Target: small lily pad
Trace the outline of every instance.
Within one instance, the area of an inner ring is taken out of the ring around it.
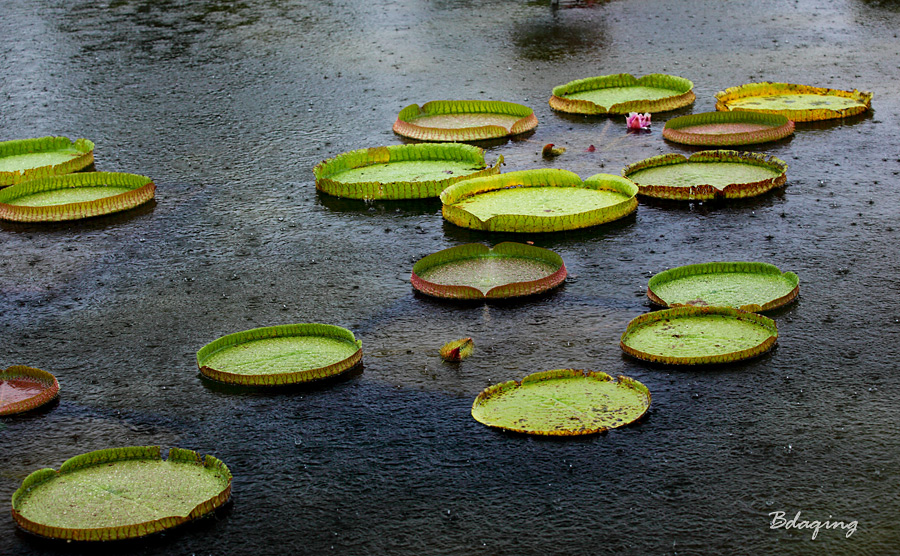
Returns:
[[[474,350],[474,340],[470,337],[469,337],[449,342],[443,346],[439,351],[441,356],[445,361],[456,362],[463,360],[472,354]]]
[[[32,410],[47,404],[57,397],[59,390],[59,385],[57,380],[52,374],[42,370],[25,366],[17,365],[8,368],[4,371],[0,371],[0,416],[20,413]]]
[[[644,314],[631,320],[621,338],[620,346],[627,354],[642,360],[667,364],[688,365],[735,362],[757,356],[769,350],[777,341],[777,329],[774,321],[764,316],[727,307],[678,307]]]
[[[416,104],[410,105],[401,110],[392,129],[399,135],[425,141],[474,141],[499,138],[524,133],[535,128],[538,122],[532,109],[516,103],[497,101],[466,100],[452,101],[429,101],[421,106]]]
[[[641,382],[622,376],[614,379],[606,373],[569,369],[558,369],[528,375],[520,381],[510,381],[490,386],[477,396],[472,406],[472,416],[479,422],[489,426],[517,432],[539,435],[568,436],[595,434],[634,422],[646,413],[651,403],[651,393]]]
[[[361,344],[350,331],[334,325],[309,323],[258,328],[226,335],[201,348],[196,355],[201,374],[211,379],[226,383],[253,386],[274,386],[303,383],[339,375],[355,367],[362,359]]]
[[[693,84],[689,79],[663,74],[649,74],[637,79],[631,74],[624,73],[579,79],[554,88],[549,103],[554,110],[570,113],[595,115],[600,114],[627,114],[631,112],[651,113],[667,111],[689,105],[694,102]]]
[[[682,266],[658,273],[649,280],[647,294],[652,302],[665,307],[684,306],[725,306],[753,312],[767,311],[786,305],[795,299],[799,293],[799,278],[792,272],[782,273],[775,265],[759,262],[716,262]]]
[[[142,446],[99,450],[71,458],[63,463],[58,471],[48,467],[31,473],[12,497],[12,515],[17,524],[26,531],[44,537],[74,541],[108,541],[141,537],[174,527],[208,514],[228,501],[231,493],[232,476],[226,465],[211,455],[203,458],[194,451],[176,448],[169,449],[168,459],[164,460],[159,446]]]
[[[71,173],[85,168],[94,162],[93,152],[94,143],[83,138],[72,141],[65,137],[51,137],[15,140],[0,142],[0,187],[11,185],[34,179]]]
[[[849,91],[786,83],[763,82],[747,84],[727,89],[716,94],[716,109],[720,111],[749,111],[781,114],[795,122],[801,122],[848,117],[862,113],[871,108],[872,93],[855,90]]]
[[[702,146],[731,146],[775,141],[791,135],[794,131],[794,123],[784,115],[741,111],[731,112],[711,112],[678,117],[668,120],[665,125],[662,133],[664,138],[677,143]]]
[[[757,153],[718,150],[696,152],[688,158],[680,154],[669,154],[652,157],[625,167],[621,174],[637,185],[639,194],[650,197],[675,200],[701,200],[742,198],[756,196],[783,185],[786,181],[787,163],[777,158]]]

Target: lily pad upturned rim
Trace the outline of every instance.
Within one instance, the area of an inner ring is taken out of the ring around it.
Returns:
[[[317,189],[331,195],[345,198],[385,200],[414,199],[436,197],[448,186],[461,180],[499,173],[504,158],[500,154],[494,166],[487,166],[484,157],[484,150],[475,146],[460,143],[417,144],[384,146],[353,150],[325,160],[316,165],[313,170]],[[393,162],[416,160],[445,160],[469,162],[484,168],[468,174],[455,175],[441,180],[422,181],[362,182],[345,183],[331,176],[346,170]]]
[[[622,175],[637,186],[639,195],[663,199],[690,201],[744,198],[760,195],[770,190],[785,185],[786,179],[787,163],[777,157],[761,153],[745,152],[729,150],[708,150],[694,153],[688,157],[678,153],[672,153],[654,156],[626,166],[622,171]],[[778,172],[778,176],[754,182],[729,184],[721,190],[709,184],[700,184],[688,187],[649,184],[645,185],[632,181],[629,176],[639,171],[654,167],[687,163],[741,163],[765,167]]]
[[[737,110],[724,112],[708,112],[677,117],[667,121],[663,129],[662,134],[665,139],[678,143],[699,146],[732,146],[775,141],[793,134],[795,126],[793,121],[781,114]],[[722,124],[724,123],[749,123],[765,125],[766,129],[748,132],[707,133],[695,133],[682,130],[687,127]]]
[[[651,395],[648,388],[638,380],[619,375],[616,379],[604,372],[575,369],[555,369],[531,374],[518,381],[512,380],[492,385],[484,389],[474,400],[471,413],[475,420],[488,426],[519,433],[547,436],[573,436],[603,433],[611,428],[617,428],[638,421],[645,415],[651,404]],[[631,420],[611,427],[579,428],[562,429],[518,427],[493,423],[483,415],[483,407],[509,391],[555,380],[573,380],[591,380],[606,383],[613,383],[618,387],[633,391],[641,400],[643,411]]]
[[[198,465],[221,474],[223,488],[218,494],[197,504],[187,516],[170,516],[150,521],[125,525],[90,528],[66,528],[37,523],[20,514],[21,503],[34,487],[63,475],[74,473],[84,468],[103,465],[113,465],[117,462],[137,460],[163,461],[160,446],[133,446],[93,451],[66,460],[57,471],[51,468],[40,469],[30,474],[12,497],[12,515],[17,524],[26,531],[42,537],[75,541],[108,541],[138,538],[178,526],[208,514],[226,503],[231,496],[232,474],[223,462],[211,455],[202,456],[191,450],[172,447],[168,453],[168,462]]]
[[[631,112],[652,113],[668,111],[690,105],[696,98],[693,92],[693,82],[683,77],[658,73],[650,74],[637,78],[627,72],[579,79],[553,88],[549,103],[552,109],[562,112],[593,115],[608,114],[627,114]],[[654,100],[635,100],[619,103],[606,107],[587,100],[565,98],[569,94],[605,88],[618,88],[630,86],[647,86],[671,89],[675,93],[671,96]]]
[[[532,108],[520,104],[503,101],[465,100],[434,100],[421,105],[412,104],[401,110],[393,126],[393,131],[402,136],[424,141],[443,141],[458,142],[486,140],[521,134],[533,129],[539,124]],[[519,118],[509,129],[496,125],[491,125],[451,128],[441,128],[416,125],[415,121],[418,117],[439,114],[473,114],[475,113],[493,113],[514,116]]]
[[[22,413],[38,408],[52,401],[57,397],[59,390],[59,384],[55,376],[47,371],[22,365],[14,365],[4,370],[0,370],[0,379],[7,379],[23,377],[40,384],[43,388],[37,395],[5,406],[0,406],[0,416]]]
[[[620,338],[620,347],[627,354],[640,360],[671,365],[697,365],[731,363],[756,357],[770,350],[777,341],[777,327],[775,321],[760,314],[727,307],[712,306],[708,307],[681,306],[643,314],[631,320]],[[638,350],[628,345],[628,337],[641,327],[667,319],[689,318],[704,315],[720,315],[752,323],[770,332],[770,337],[754,347],[716,355],[683,357],[662,355]]]
[[[780,82],[756,82],[728,88],[715,94],[716,110],[723,111],[736,110],[782,114],[794,122],[804,122],[848,117],[862,113],[870,109],[873,93],[855,89],[851,91]],[[859,105],[837,110],[826,108],[790,110],[753,109],[742,107],[733,109],[728,106],[729,102],[737,99],[758,96],[769,96],[778,94],[811,94],[827,96],[838,96],[851,99],[859,103]]]
[[[156,186],[150,178],[142,175],[117,172],[80,172],[26,181],[0,191],[0,219],[21,222],[49,222],[75,220],[114,213],[131,209],[149,201],[154,198]],[[91,188],[109,186],[129,188],[130,191],[91,201],[42,206],[14,205],[9,203],[18,198],[42,192],[71,188]]]
[[[567,276],[567,271],[562,258],[556,253],[548,249],[515,242],[503,242],[491,248],[479,243],[466,244],[449,248],[427,255],[414,264],[411,276],[411,283],[416,290],[430,296],[449,299],[469,300],[492,299],[505,299],[533,295],[545,292],[561,284]],[[438,284],[421,278],[420,274],[431,268],[459,260],[482,258],[486,256],[494,256],[514,258],[532,259],[556,267],[556,271],[538,280],[515,282],[496,286],[484,293],[479,289],[471,286]]]
[[[335,325],[316,323],[299,323],[255,328],[225,335],[202,347],[197,353],[198,366],[202,375],[218,382],[247,386],[283,386],[304,383],[338,376],[356,367],[362,360],[362,345],[349,330]],[[351,356],[327,366],[286,373],[247,375],[214,369],[204,364],[209,357],[220,350],[239,344],[264,339],[292,336],[317,336],[334,338],[354,345],[358,348]]]
[[[93,142],[84,138],[80,138],[73,141],[67,137],[59,136],[45,136],[47,137],[22,139],[0,142],[0,158],[10,156],[28,154],[38,152],[49,152],[65,148],[73,148],[82,153],[60,164],[42,166],[16,171],[0,171],[0,188],[35,179],[72,173],[87,167],[94,162],[93,150],[95,146]]]
[[[656,274],[649,279],[647,293],[648,297],[654,304],[665,307],[692,306],[678,303],[668,303],[654,292],[654,287],[658,289],[661,284],[689,276],[708,274],[715,274],[739,272],[781,276],[795,287],[788,293],[763,304],[747,304],[735,308],[740,310],[754,313],[772,310],[786,305],[794,300],[799,294],[799,277],[793,272],[783,272],[776,266],[769,263],[749,261],[736,261],[734,262],[711,262],[686,265],[669,269]]]
[[[485,231],[527,233],[562,231],[583,228],[602,224],[623,218],[637,209],[637,186],[629,180],[610,174],[596,174],[583,181],[573,172],[561,169],[534,169],[511,172],[462,181],[450,186],[441,193],[442,213],[445,219],[458,226]],[[613,191],[625,195],[627,199],[615,204],[572,214],[549,216],[498,214],[484,220],[455,205],[466,198],[488,192],[525,187],[572,187],[585,189]]]

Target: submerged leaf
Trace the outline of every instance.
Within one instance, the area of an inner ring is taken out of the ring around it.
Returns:
[[[440,350],[440,355],[445,361],[456,362],[466,358],[471,355],[474,349],[474,342],[471,337],[467,337],[458,340],[452,341],[444,345]]]

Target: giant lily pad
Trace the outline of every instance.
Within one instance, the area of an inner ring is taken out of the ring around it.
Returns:
[[[693,84],[690,80],[676,76],[661,74],[649,74],[637,79],[633,75],[624,73],[579,79],[553,88],[552,95],[549,101],[551,108],[562,112],[593,115],[600,114],[627,114],[631,112],[662,112],[686,106],[694,102]]]
[[[544,292],[557,286],[564,281],[567,274],[562,258],[552,251],[530,245],[505,241],[492,249],[482,244],[470,244],[449,248],[424,257],[414,264],[411,277],[413,288],[430,296],[454,299],[494,299],[526,296]]]
[[[11,185],[34,179],[71,173],[83,169],[94,162],[93,154],[94,144],[86,139],[78,139],[74,142],[65,137],[50,137],[16,140],[0,142],[0,187]]]
[[[17,365],[0,372],[0,416],[20,413],[35,409],[48,403],[57,397],[59,389],[58,380],[52,374],[39,369]]]
[[[594,434],[631,423],[643,416],[650,406],[651,398],[649,390],[640,382],[620,375],[616,381],[607,373],[568,369],[559,369],[527,375],[520,382],[510,381],[490,386],[477,396],[472,406],[472,416],[483,424],[512,431],[540,435],[568,436]]]
[[[436,197],[449,185],[465,179],[499,173],[503,159],[501,155],[493,167],[486,166],[482,149],[469,145],[453,143],[439,144],[417,144],[380,147],[351,151],[319,163],[314,169],[317,189],[334,196],[361,199],[412,199]]]
[[[676,117],[667,121],[662,132],[664,138],[674,142],[691,145],[710,146],[730,146],[775,141],[791,135],[794,131],[794,123],[783,115],[742,111],[712,112]]]
[[[761,154],[723,150],[696,152],[688,158],[680,154],[669,154],[652,157],[625,167],[621,173],[639,187],[639,194],[651,197],[676,200],[703,200],[744,198],[758,195],[785,184],[787,164],[778,158]]]
[[[722,111],[739,110],[781,114],[793,121],[800,122],[848,117],[862,113],[871,108],[872,92],[848,91],[784,83],[760,82],[729,88],[716,94],[716,109]]]
[[[44,537],[77,541],[105,541],[141,537],[177,526],[210,513],[230,499],[232,476],[226,465],[209,454],[203,459],[194,451],[176,448],[169,449],[168,459],[163,460],[159,446],[141,446],[109,449],[90,452],[65,461],[58,472],[48,467],[31,473],[12,497],[12,514],[17,524],[25,530]]]
[[[628,180],[608,174],[597,174],[583,181],[573,172],[557,169],[519,171],[462,181],[449,187],[441,193],[443,217],[458,226],[487,231],[510,232],[544,232],[568,230],[593,226],[619,219],[633,212],[637,206],[637,188]]]
[[[523,133],[533,129],[539,124],[532,109],[522,105],[508,102],[496,101],[461,100],[457,101],[431,101],[420,106],[415,104],[408,106],[401,110],[392,129],[399,135],[425,141],[474,141],[499,138]]]
[[[780,307],[794,300],[799,292],[799,279],[793,271],[783,273],[774,265],[758,262],[715,262],[682,266],[658,273],[649,280],[647,295],[656,304],[669,307],[685,305],[692,306],[726,306],[754,312],[765,311]]]
[[[0,219],[24,222],[38,222],[75,220],[127,210],[149,201],[155,196],[155,186],[150,178],[134,174],[105,172],[86,172],[43,178],[21,183],[0,191]]]
[[[659,363],[686,365],[735,362],[757,356],[767,351],[776,343],[777,329],[774,321],[760,315],[727,307],[678,307],[649,313],[637,317],[630,322],[621,338],[620,345],[623,351],[636,358]]]
[[[339,375],[353,368],[362,360],[361,344],[350,331],[340,327],[326,324],[309,323],[263,327],[226,335],[206,345],[198,351],[197,358],[201,373],[209,378],[226,383],[255,386],[276,386],[307,382]]]

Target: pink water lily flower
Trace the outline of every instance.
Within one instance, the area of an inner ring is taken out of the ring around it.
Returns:
[[[635,130],[648,129],[651,124],[651,113],[646,113],[642,114],[635,112],[631,112],[626,119],[627,128],[631,130]]]

